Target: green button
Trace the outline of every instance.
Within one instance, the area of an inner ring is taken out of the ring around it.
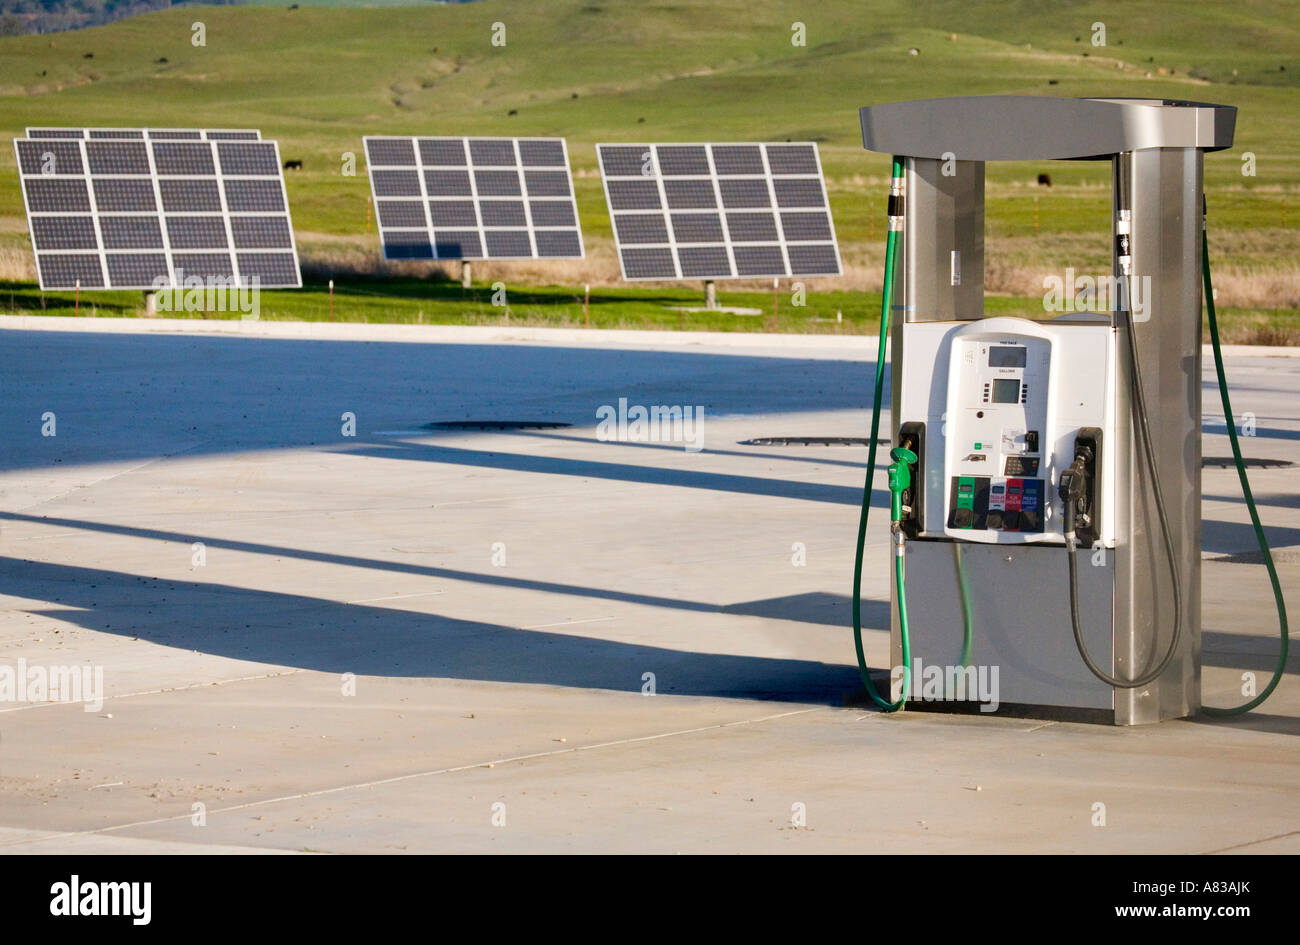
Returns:
[[[974,449],[977,450],[981,450],[983,447],[982,443],[978,442],[974,443]]]

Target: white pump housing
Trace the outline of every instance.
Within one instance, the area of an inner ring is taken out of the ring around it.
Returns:
[[[1056,492],[1062,471],[1073,462],[1076,436],[1089,427],[1102,431],[1098,467],[1096,532],[1103,547],[1115,547],[1114,461],[1115,399],[1115,335],[1108,319],[1073,319],[1044,323],[998,316],[976,321],[907,323],[903,326],[907,364],[902,379],[898,423],[924,422],[918,535],[997,544],[1064,543],[1060,502]]]

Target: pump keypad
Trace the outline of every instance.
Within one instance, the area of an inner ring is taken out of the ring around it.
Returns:
[[[1003,473],[1009,477],[1032,477],[1038,473],[1039,465],[1039,457],[1020,456],[1012,455],[1005,458]]]

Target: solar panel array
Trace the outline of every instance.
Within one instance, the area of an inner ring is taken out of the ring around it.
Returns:
[[[234,280],[239,284],[266,287],[301,287],[301,279],[277,144],[250,130],[32,128],[14,143],[42,289],[98,288],[119,289],[181,288],[187,280]]]
[[[582,258],[584,251],[564,138],[385,137],[367,136],[365,142],[370,179],[384,255],[388,260]]]
[[[664,280],[839,275],[841,271],[838,247],[828,206],[818,150],[814,143],[604,144],[596,146],[624,280]]]

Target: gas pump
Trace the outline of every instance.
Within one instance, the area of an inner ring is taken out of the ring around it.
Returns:
[[[1241,481],[1277,600],[1283,643],[1278,673],[1255,701],[1220,714],[1252,708],[1272,693],[1285,663],[1288,631],[1281,591],[1240,459],[1219,349],[1209,284],[1201,194],[1203,153],[1231,146],[1235,108],[1190,102],[990,96],[905,102],[861,109],[864,147],[893,155],[884,297],[867,480],[860,522],[853,603],[855,639],[864,684],[881,707],[982,711],[1133,725],[1200,712],[1200,542],[1201,292],[1204,283],[1222,396]],[[984,317],[984,168],[988,160],[1103,160],[1112,164],[1114,265],[1097,279],[1108,305],[1049,317]],[[890,489],[893,572],[890,664],[899,668],[887,700],[873,687],[861,646],[861,572],[883,392],[887,340],[892,368]]]

